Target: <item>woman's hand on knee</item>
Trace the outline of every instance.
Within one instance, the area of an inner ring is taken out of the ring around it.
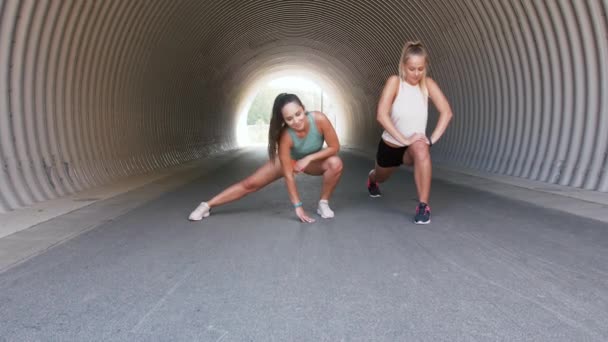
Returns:
[[[309,159],[308,156],[301,159],[300,159],[294,163],[294,171],[297,173],[303,172],[310,163],[311,162],[310,157]]]
[[[419,142],[425,142],[426,144],[427,140],[426,135],[425,135],[421,133],[415,133],[409,137],[406,141],[406,145],[409,146],[413,145]]]
[[[426,139],[426,137],[423,138],[425,139],[415,141],[415,142],[411,144],[408,148],[410,148],[414,150],[428,150],[429,146],[430,147]]]
[[[430,146],[425,142],[416,142],[408,148],[409,155],[410,155],[413,160],[414,165],[417,162],[424,160],[430,157]]]

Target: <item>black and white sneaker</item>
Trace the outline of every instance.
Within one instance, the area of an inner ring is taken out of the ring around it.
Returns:
[[[416,209],[416,213],[414,219],[414,223],[417,224],[428,224],[432,221],[430,219],[431,211],[430,206],[429,206],[425,203],[420,202]]]
[[[372,182],[370,178],[368,177],[367,183],[367,187],[370,197],[381,197],[381,195],[382,195],[378,185],[376,182]]]

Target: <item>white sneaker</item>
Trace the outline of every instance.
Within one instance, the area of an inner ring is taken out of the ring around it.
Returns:
[[[209,205],[205,202],[201,202],[199,206],[193,211],[192,212],[189,217],[189,220],[194,221],[198,221],[210,215],[210,209]]]
[[[326,200],[320,200],[318,206],[317,213],[323,218],[332,218],[334,217],[334,213],[329,206],[328,201]]]

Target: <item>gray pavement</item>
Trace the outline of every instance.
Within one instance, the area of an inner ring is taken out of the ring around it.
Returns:
[[[263,151],[245,153],[216,169],[210,168],[195,181],[127,207],[138,198],[136,191],[97,203],[99,207],[116,209],[114,216],[106,213],[103,219],[95,218],[96,208],[90,206],[16,234],[43,235],[44,225],[67,229],[71,225],[88,227],[5,267],[0,276],[0,341],[553,341],[608,341],[608,224],[472,188],[435,179],[432,192],[432,225],[416,226],[411,221],[416,202],[412,175],[403,169],[382,186],[383,198],[369,199],[363,184],[371,161],[351,153],[342,153],[346,171],[331,203],[337,218],[309,224],[297,223],[282,180],[235,203],[214,209],[210,217],[196,224],[185,220],[200,199],[207,198],[248,174],[264,162]],[[313,214],[320,189],[320,177],[298,176],[298,181],[305,208]]]

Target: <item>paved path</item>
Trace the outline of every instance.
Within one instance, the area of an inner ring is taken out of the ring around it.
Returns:
[[[403,170],[382,186],[383,198],[369,199],[363,184],[371,162],[356,155],[344,153],[345,173],[331,203],[337,217],[309,225],[296,222],[282,180],[240,201],[213,210],[210,217],[196,224],[185,219],[199,199],[206,198],[253,171],[264,162],[263,152],[246,153],[190,183],[109,219],[81,234],[0,273],[0,341],[454,341],[608,341],[608,225],[466,187],[434,180],[432,194],[432,225],[416,226],[411,221],[416,202],[411,174]],[[306,209],[314,214],[321,179],[305,176],[297,178]],[[61,217],[61,225],[82,224],[85,214]],[[123,206],[129,197],[107,199],[105,206]]]

